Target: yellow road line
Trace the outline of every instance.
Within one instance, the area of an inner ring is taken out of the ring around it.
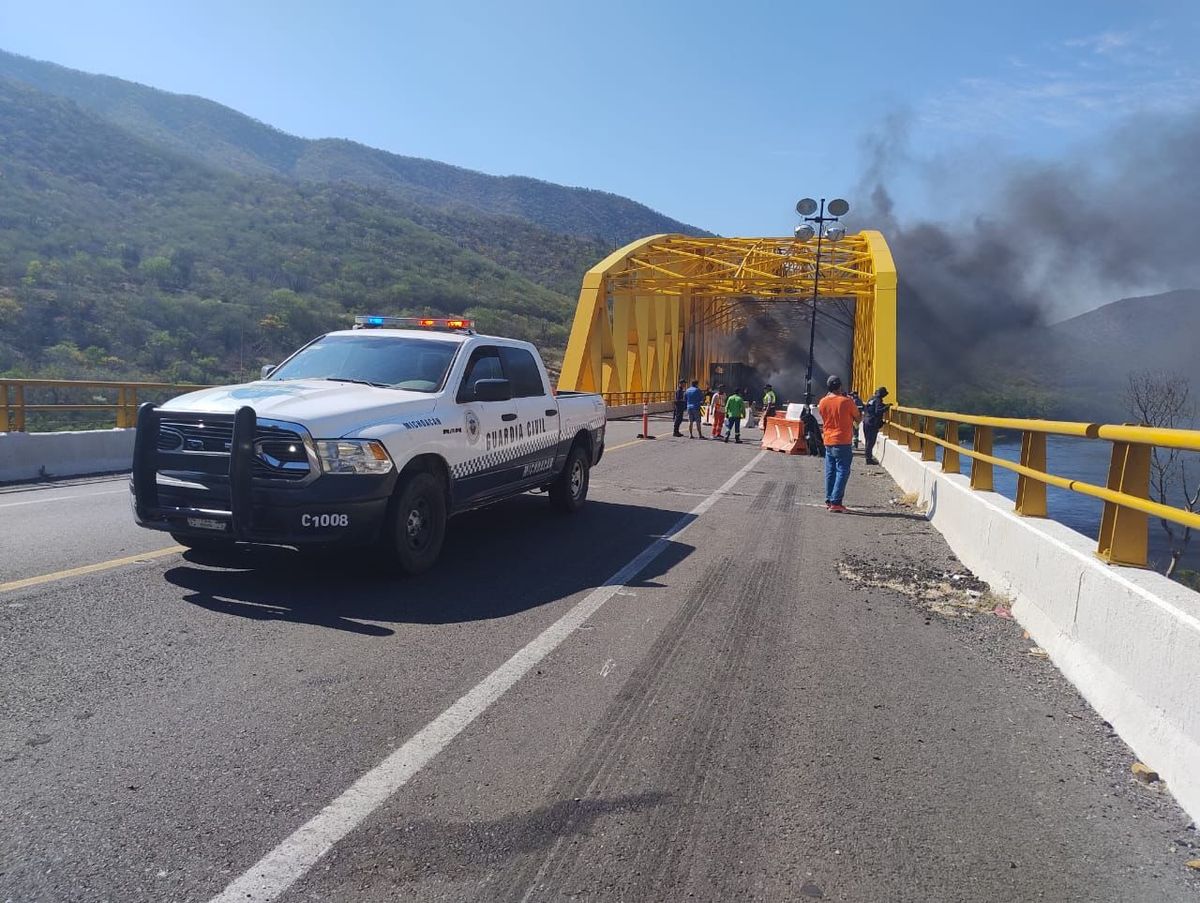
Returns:
[[[642,440],[634,440],[623,443],[622,444],[606,448],[607,453],[624,448],[639,444]]]
[[[22,589],[73,577],[106,571],[126,565],[147,561],[179,553],[186,550],[183,546],[177,545],[113,560],[78,567],[4,583],[0,583],[0,593]]]

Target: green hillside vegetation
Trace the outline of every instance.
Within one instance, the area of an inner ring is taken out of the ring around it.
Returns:
[[[492,176],[435,161],[398,155],[343,139],[308,140],[293,136],[205,98],[174,94],[108,76],[93,75],[0,51],[0,78],[8,78],[73,101],[102,118],[155,144],[213,166],[248,175],[271,174],[318,182],[343,181],[391,194],[395,198],[447,213],[462,213],[522,219],[542,230],[618,247],[642,236],[664,232],[705,233],[629,199],[602,191],[568,187],[522,176]]]
[[[475,316],[483,329],[534,340],[553,361],[564,345],[573,300],[494,262],[506,258],[565,290],[597,256],[598,245],[529,246],[529,234],[513,222],[497,232],[482,214],[473,219],[421,211],[421,225],[405,214],[416,212],[388,195],[352,184],[303,182],[269,175],[245,176],[207,166],[139,139],[64,100],[0,78],[0,373],[82,378],[144,378],[213,383],[252,373],[323,330],[344,326],[353,312]]]

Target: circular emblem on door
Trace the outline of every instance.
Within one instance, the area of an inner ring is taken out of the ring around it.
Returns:
[[[468,441],[472,444],[478,441],[480,434],[480,423],[476,414],[472,411],[468,410],[465,416]]]

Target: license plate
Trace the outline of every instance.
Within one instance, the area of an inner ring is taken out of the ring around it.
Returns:
[[[194,517],[188,517],[186,520],[188,526],[196,529],[213,530],[225,532],[226,528],[226,524],[222,520]]]

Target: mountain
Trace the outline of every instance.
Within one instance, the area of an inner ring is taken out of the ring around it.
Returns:
[[[1030,356],[1042,357],[1041,370],[1057,391],[1119,419],[1127,419],[1123,399],[1130,373],[1147,370],[1178,375],[1188,379],[1194,393],[1200,397],[1200,290],[1178,290],[1150,296],[1123,299],[1050,326],[1036,340]]]
[[[402,201],[355,184],[306,182],[268,174],[247,176],[212,167],[137,137],[67,100],[0,78],[0,374],[98,378],[141,377],[193,382],[224,381],[279,357],[323,330],[345,326],[356,311],[475,316],[482,328],[537,341],[553,362],[564,344],[574,299],[536,283],[470,249],[471,236],[454,240],[437,233],[447,222],[416,223]],[[529,261],[545,248],[507,248]]]
[[[463,212],[521,219],[554,233],[602,243],[614,249],[644,235],[668,232],[707,234],[626,198],[600,191],[567,187],[522,176],[492,176],[430,160],[397,155],[343,139],[308,140],[293,136],[205,98],[170,93],[113,77],[89,74],[0,51],[0,78],[9,78],[73,101],[102,118],[150,142],[205,163],[245,175],[272,174],[316,182],[344,181],[392,194],[396,198],[447,213]]]
[[[1200,355],[1197,351],[1197,338],[1200,334],[1200,290],[1177,290],[1154,295],[1121,299],[1061,322],[1018,329],[987,337],[964,364],[960,358],[916,353],[902,357],[902,379],[908,401],[943,409],[1012,416],[1015,412],[1034,417],[1101,422],[1126,422],[1130,417],[1126,400],[1129,376],[1146,370],[1188,380],[1195,400],[1200,402]],[[948,371],[946,362],[960,362]]]

